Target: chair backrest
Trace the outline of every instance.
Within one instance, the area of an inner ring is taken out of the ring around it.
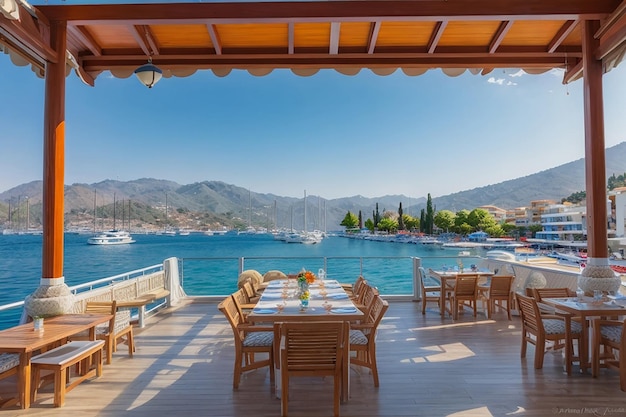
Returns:
[[[113,333],[115,329],[115,321],[117,308],[115,299],[114,301],[90,301],[86,303],[85,310],[85,314],[112,314],[113,316],[109,323],[108,333]]]
[[[368,315],[373,305],[375,298],[379,293],[377,289],[368,284],[367,284],[364,290],[363,295],[361,301],[361,303],[365,308],[364,314]]]
[[[359,293],[358,292],[359,290],[361,285],[366,281],[363,276],[359,276],[355,281],[355,282],[352,287],[352,290],[353,294]]]
[[[378,295],[377,295],[374,300],[368,316],[365,322],[372,325],[372,331],[375,333],[378,326],[387,310],[389,306],[388,302]]]
[[[341,364],[343,360],[343,351],[349,328],[349,323],[336,321],[329,322],[287,322],[280,324],[281,346],[283,350],[281,357],[281,372],[287,372],[293,375],[327,375],[341,371]]]
[[[255,297],[255,292],[250,281],[246,281],[243,285],[242,289],[244,290],[245,295],[247,299],[246,299],[245,303],[250,303],[251,298]]]
[[[490,287],[489,292],[489,297],[507,297],[511,294],[514,276],[510,275],[497,275],[491,277]]]
[[[519,293],[516,293],[517,301],[519,308],[521,318],[524,326],[533,333],[536,334],[543,333],[544,329],[540,311],[536,301],[534,298],[523,295]]]
[[[224,314],[232,328],[235,338],[236,343],[240,343],[243,342],[244,335],[239,329],[239,325],[244,321],[238,310],[236,306],[232,296],[226,298],[218,305],[218,309]]]
[[[469,296],[467,297],[475,296],[477,292],[477,288],[478,274],[458,274],[456,278],[454,292],[455,297],[464,296]]]
[[[235,292],[231,294],[231,296],[236,307],[241,317],[245,317],[242,306],[244,304],[249,304],[249,300],[244,289],[245,288],[241,288]]]
[[[353,298],[354,296],[356,302],[360,304],[363,304],[363,300],[366,291],[369,286],[367,280],[362,280],[356,289],[353,289]]]
[[[569,297],[575,295],[569,288],[564,287],[560,288],[533,288],[533,295],[535,299],[539,302],[546,298],[564,298]]]

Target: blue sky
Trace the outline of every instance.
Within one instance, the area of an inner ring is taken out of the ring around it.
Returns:
[[[416,77],[405,76],[400,70],[389,76],[377,76],[367,69],[352,77],[328,69],[310,77],[301,77],[280,69],[262,78],[240,70],[219,78],[210,71],[200,71],[188,78],[165,78],[149,90],[132,77],[118,80],[103,72],[96,80],[95,89],[83,84],[72,72],[66,83],[66,183],[93,183],[108,179],[126,181],[146,177],[171,180],[184,184],[215,179],[263,193],[300,197],[305,192],[328,199],[357,195],[372,197],[400,193],[415,199],[430,194],[435,197],[525,176],[584,157],[582,79],[564,87],[559,71],[531,76],[516,70],[497,70],[486,76],[466,74],[452,78],[435,69]],[[29,67],[13,66],[8,55],[0,54],[0,88],[3,105],[0,114],[0,193],[22,183],[42,179],[44,81],[36,77]],[[626,63],[604,76],[606,147],[626,141]]]

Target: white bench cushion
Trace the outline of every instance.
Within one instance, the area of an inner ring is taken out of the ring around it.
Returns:
[[[63,365],[70,362],[78,356],[91,349],[97,347],[102,348],[104,344],[104,340],[98,340],[96,341],[73,341],[36,356],[31,359],[31,364]]]

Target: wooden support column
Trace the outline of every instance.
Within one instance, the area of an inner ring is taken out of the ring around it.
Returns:
[[[587,235],[588,257],[598,261],[598,265],[603,264],[608,265],[607,214],[607,195],[604,126],[603,97],[603,78],[602,62],[595,58],[595,53],[599,46],[599,40],[595,39],[594,35],[600,27],[600,21],[585,21],[583,27],[583,69],[585,144],[585,167],[587,222]],[[600,261],[600,259],[606,259],[605,263]]]
[[[59,55],[55,63],[47,62],[45,80],[44,139],[43,184],[43,246],[42,285],[53,285],[63,283],[64,219],[64,157],[65,135],[65,80],[66,62],[65,57],[67,29],[66,22],[51,22],[50,32],[52,49]]]

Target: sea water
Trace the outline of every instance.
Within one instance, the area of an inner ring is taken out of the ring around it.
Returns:
[[[297,273],[303,268],[316,272],[325,268],[328,279],[336,279],[342,282],[353,282],[361,274],[384,295],[413,294],[413,257],[421,257],[423,266],[436,268],[444,264],[456,265],[458,253],[429,245],[381,242],[341,237],[328,237],[316,245],[291,244],[276,240],[269,234],[214,235],[192,234],[186,236],[148,235],[132,234],[136,242],[132,244],[104,246],[87,244],[88,235],[65,234],[64,273],[66,285],[72,286],[158,264],[171,257],[179,258],[182,285],[188,295],[228,295],[237,289],[237,280],[241,261],[244,269],[256,269],[262,274],[270,270],[280,270],[286,273]],[[0,235],[0,305],[21,301],[36,289],[42,276],[42,235]],[[0,329],[13,325],[19,315],[15,310],[0,311]],[[473,261],[464,259],[465,264]]]

